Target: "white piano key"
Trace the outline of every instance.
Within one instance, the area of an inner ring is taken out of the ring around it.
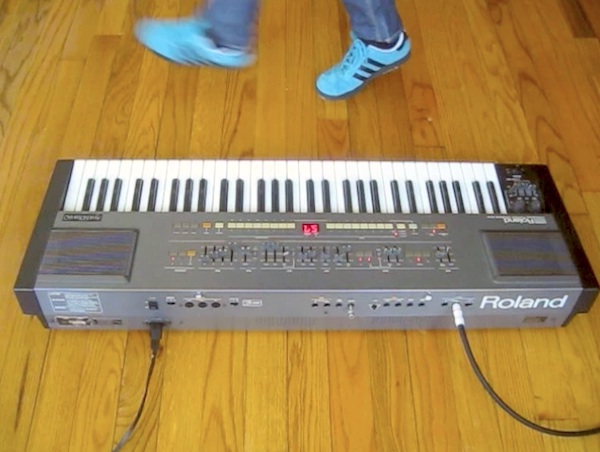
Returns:
[[[307,160],[302,160],[298,162],[298,189],[300,197],[299,202],[299,210],[297,211],[304,213],[308,212],[308,197],[307,182],[311,177],[311,162]]]
[[[370,182],[372,178],[370,169],[370,165],[368,161],[358,161],[357,164],[358,174],[359,180],[362,180],[363,182],[367,212],[373,213],[373,207],[371,190],[370,186]]]
[[[422,213],[426,212],[426,208],[423,202],[421,184],[419,171],[418,173],[417,168],[417,162],[404,162],[404,172],[406,181],[411,181],[413,186],[414,198],[417,213]],[[407,203],[408,201],[408,193],[407,189],[406,184],[402,184],[401,191],[407,191]]]
[[[357,183],[360,178],[358,170],[358,161],[347,161],[346,164],[347,174],[347,178],[350,182],[352,201],[353,212],[355,213],[359,212],[358,192],[357,187]]]
[[[194,160],[191,165],[190,173],[190,177],[193,182],[193,186],[191,208],[191,212],[198,212],[198,206],[200,191],[200,180],[204,177],[203,168],[204,160]]]
[[[337,200],[337,211],[334,213],[345,213],[345,202],[344,197],[343,182],[347,179],[346,166],[346,161],[335,161],[334,164],[333,173],[335,176],[335,188]]]
[[[485,207],[485,213],[494,213],[492,202],[488,191],[487,184],[487,177],[484,164],[480,163],[472,163],[472,167],[475,178],[479,183]]]
[[[275,163],[275,175],[274,179],[277,179],[279,183],[279,212],[286,212],[286,200],[285,195],[286,191],[285,186],[285,182],[288,177],[287,168],[287,162],[283,160],[277,160]]]
[[[213,212],[218,211],[218,197],[220,184],[220,180],[217,182],[217,177],[216,160],[204,160],[202,167],[202,176],[200,179],[204,178],[207,182],[206,193],[206,212]]]
[[[451,174],[452,172],[453,183],[457,181],[460,186],[462,194],[462,198],[465,210],[465,213],[473,213],[474,211],[471,205],[470,197],[469,197],[467,189],[465,180],[463,174],[461,164],[460,162],[451,162],[450,164]],[[455,196],[453,186],[451,193]]]
[[[320,213],[324,212],[323,191],[322,185],[323,179],[323,162],[314,160],[310,162],[310,179],[313,181],[315,193],[315,212]]]
[[[440,185],[441,178],[439,166],[439,162],[427,162],[427,168],[429,176],[429,180],[431,180],[433,184],[434,188],[436,201],[439,213],[446,213],[443,201]]]
[[[77,211],[78,198],[80,191],[85,190],[85,182],[83,180],[85,160],[75,160],[72,167],[66,196],[63,208],[64,211]]]
[[[404,162],[392,162],[392,165],[394,173],[394,177],[398,184],[402,213],[410,213],[409,203],[407,191],[406,186],[406,181],[408,180],[409,174],[406,174],[406,167]],[[415,171],[414,164],[408,167],[411,172],[410,177],[414,177]]]
[[[250,160],[243,160],[239,162],[239,178],[244,182],[243,201],[243,212],[251,212],[251,205],[252,183],[252,165],[254,162]]]
[[[227,165],[228,161],[220,159],[214,161],[214,171],[211,177],[213,184],[214,188],[213,192],[212,209],[208,210],[209,204],[207,200],[207,211],[214,212],[219,212],[220,208],[220,202],[221,182],[223,179],[227,179]],[[231,186],[229,186],[228,196],[231,190]]]
[[[179,181],[179,189],[177,205],[177,212],[183,212],[184,210],[185,197],[186,187],[186,182],[189,177],[190,179],[191,173],[192,161],[186,160],[179,160],[179,171],[178,175]]]
[[[90,211],[97,211],[97,205],[99,197],[101,184],[103,179],[107,177],[108,167],[109,160],[103,159],[97,161],[94,178],[96,182],[95,183],[94,190],[90,206]]]
[[[471,211],[469,213],[475,214],[479,213],[479,210],[476,197],[474,188],[472,183],[475,181],[475,177],[471,163],[463,162],[461,165],[461,169],[466,188],[468,194],[469,202],[471,207]]]
[[[292,160],[287,162],[287,178],[293,181],[293,212],[300,212],[301,194],[299,167],[300,162],[296,160]]]
[[[122,194],[126,196],[125,210],[129,212],[132,211],[136,183],[137,179],[142,178],[143,172],[144,160],[132,160],[131,170],[129,176],[129,183],[126,192]]]
[[[340,210],[338,196],[338,188],[336,182],[336,173],[335,175],[336,167],[334,161],[323,161],[322,164],[323,179],[328,181],[329,185],[330,196],[331,212],[334,213],[338,213]]]
[[[156,161],[157,160],[147,159],[143,161],[143,168],[141,177],[143,182],[142,190],[142,194],[140,204],[140,212],[148,212],[148,205],[152,180],[155,177]]]
[[[154,212],[164,212],[163,207],[164,198],[166,193],[170,192],[170,185],[167,180],[168,160],[157,160],[155,168],[155,177],[158,181],[158,189],[156,193],[156,202]]]
[[[85,197],[86,193],[86,188],[89,180],[94,179],[95,175],[95,168],[97,164],[97,160],[86,160],[85,163],[82,176],[82,184],[81,188],[78,193],[77,201],[76,206],[76,211],[82,211]]]
[[[448,195],[451,207],[451,213],[458,213],[458,208],[452,185],[453,179],[450,164],[449,162],[443,162],[439,164],[440,176],[441,180],[445,182],[448,191]]]
[[[235,209],[237,193],[236,187],[239,176],[239,160],[230,160],[227,164],[227,179],[229,182],[228,196],[227,205],[227,212],[235,212]]]
[[[265,212],[270,213],[272,212],[272,180],[276,179],[275,168],[275,161],[271,160],[264,161],[263,168],[262,177],[265,182]]]
[[[250,165],[250,184],[247,191],[249,195],[249,211],[254,213],[258,211],[258,184],[259,180],[263,179],[263,162],[259,160],[253,160]],[[267,192],[265,189],[265,207],[266,207],[266,197]],[[265,187],[266,189],[267,184],[265,179]]]
[[[387,202],[388,202],[385,191],[385,184],[383,175],[383,171],[381,163],[382,162],[376,161],[369,162],[370,179],[377,181],[379,199],[380,209],[382,213],[387,213]],[[391,187],[390,189],[390,199],[391,197]],[[393,211],[393,203],[392,205],[392,213]]]
[[[429,199],[426,183],[429,178],[428,168],[426,162],[416,162],[415,166],[417,173],[418,184],[420,197],[422,205],[422,211],[419,207],[419,213],[431,213],[431,205]],[[418,206],[418,200],[417,203]]]
[[[122,180],[121,184],[121,188],[119,194],[117,209],[118,212],[127,212],[126,206],[127,204],[127,195],[130,181],[131,171],[133,163],[133,160],[129,159],[125,159],[127,160],[122,160],[119,169],[118,179]]]
[[[386,162],[378,162],[381,169],[382,179],[380,185],[380,190],[382,193],[382,213],[390,214],[395,213],[394,205],[391,186],[391,182],[395,180],[394,168],[392,162]]]
[[[159,189],[159,196],[157,199],[160,204],[160,209],[157,209],[157,211],[164,212],[169,212],[171,196],[172,192],[172,183],[173,179],[178,179],[179,169],[179,160],[167,160],[166,171],[166,176],[164,179],[164,190],[161,194]]]
[[[501,213],[506,214],[507,210],[505,200],[502,191],[500,182],[496,171],[495,164],[491,163],[484,164],[484,169],[486,176],[486,180],[493,183],[500,210]]]
[[[104,205],[103,211],[106,212],[110,211],[111,203],[114,191],[116,179],[118,178],[121,160],[117,159],[109,160],[107,171],[107,178],[109,181],[109,183]]]

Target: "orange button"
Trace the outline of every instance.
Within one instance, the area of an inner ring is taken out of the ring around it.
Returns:
[[[211,223],[209,222],[204,222],[203,224],[202,222],[202,227],[207,229],[211,227]]]

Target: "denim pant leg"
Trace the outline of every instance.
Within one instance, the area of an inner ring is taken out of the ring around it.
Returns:
[[[209,34],[219,46],[235,48],[247,48],[253,35],[256,17],[260,6],[260,0],[207,0],[202,10],[199,12],[209,25]]]
[[[342,0],[345,6],[349,16],[353,32],[360,38],[367,40],[382,42],[391,42],[397,38],[403,30],[403,26],[402,21],[397,11],[394,0]]]

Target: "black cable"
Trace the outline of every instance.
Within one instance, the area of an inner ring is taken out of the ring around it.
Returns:
[[[130,438],[141,417],[146,400],[150,381],[152,376],[160,346],[164,324],[161,322],[152,322],[149,324],[150,330],[149,328],[151,343],[151,358],[142,399],[136,415],[130,426],[123,435],[120,440],[114,448],[112,452],[119,452]]]
[[[473,370],[484,388],[492,398],[502,409],[519,422],[528,427],[538,432],[554,436],[569,437],[579,437],[592,435],[600,433],[600,427],[576,431],[560,430],[549,428],[535,423],[527,419],[518,413],[507,404],[493,389],[481,371],[477,363],[471,348],[467,335],[460,305],[456,304],[453,307],[453,311],[455,322],[459,332],[465,352]]]

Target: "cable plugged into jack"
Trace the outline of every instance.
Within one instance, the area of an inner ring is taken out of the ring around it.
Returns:
[[[120,440],[114,448],[112,452],[116,452],[120,451],[130,438],[141,417],[146,400],[150,381],[153,373],[157,357],[160,351],[163,332],[164,327],[168,325],[171,322],[159,320],[146,322],[149,326],[150,342],[150,347],[151,351],[150,356],[150,362],[144,390],[141,402],[135,417],[130,426],[123,435]]]
[[[518,413],[505,402],[500,397],[493,389],[481,371],[477,363],[468,340],[465,327],[465,321],[460,303],[454,303],[452,306],[452,312],[455,324],[459,332],[465,352],[473,370],[484,388],[496,403],[506,412],[520,423],[538,432],[550,435],[564,437],[577,437],[588,436],[600,433],[600,427],[597,427],[584,430],[574,431],[552,429],[535,423],[527,419]]]

